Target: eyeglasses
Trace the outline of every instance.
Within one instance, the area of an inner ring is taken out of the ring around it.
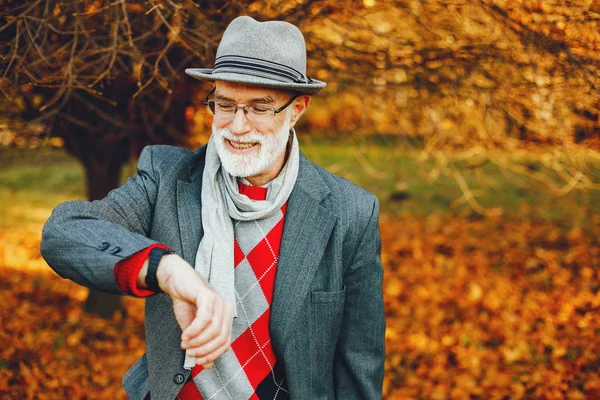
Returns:
[[[252,122],[266,122],[289,106],[300,94],[294,96],[285,104],[281,107],[277,109],[269,105],[257,103],[240,106],[232,102],[217,100],[209,100],[209,96],[216,91],[214,87],[207,95],[203,103],[208,106],[212,114],[221,119],[226,120],[233,119],[238,109],[242,109],[246,117]]]

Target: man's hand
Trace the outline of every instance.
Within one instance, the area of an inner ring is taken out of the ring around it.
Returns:
[[[214,289],[183,259],[175,254],[162,256],[157,272],[157,279],[162,290],[170,296],[173,302],[175,317],[182,330],[181,347],[188,351],[188,355],[196,358],[196,363],[201,365],[205,368],[211,368],[214,361],[231,347],[231,330],[233,315],[231,305],[218,295]],[[143,267],[141,274],[145,274]]]

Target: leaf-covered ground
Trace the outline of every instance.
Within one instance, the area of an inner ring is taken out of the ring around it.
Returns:
[[[554,225],[526,220],[509,222],[489,219],[444,219],[434,216],[423,220],[412,219],[391,221],[383,219],[381,226],[384,240],[385,298],[387,313],[387,357],[384,393],[391,399],[417,398],[430,399],[506,399],[530,398],[553,399],[600,399],[600,248],[600,220],[596,217],[595,232],[582,232],[578,227],[565,232]]]
[[[0,399],[127,399],[120,382],[122,376],[128,368],[144,352],[143,303],[129,299],[125,303],[125,310],[109,321],[82,313],[82,307],[87,291],[51,273],[22,271],[5,268],[0,270],[0,322],[2,327],[0,334]]]
[[[449,218],[434,214],[427,218],[383,216],[381,222],[385,276],[384,288],[387,319],[387,355],[384,388],[385,399],[509,399],[530,398],[553,399],[600,399],[600,217],[594,217],[595,231],[565,230],[547,222],[515,221],[473,218]],[[125,310],[109,322],[83,314],[81,308],[86,291],[44,269],[37,250],[38,242],[17,232],[0,231],[0,237],[4,239],[0,258],[7,266],[0,267],[0,399],[117,399],[125,397],[120,381],[122,374],[144,350],[142,302],[132,299],[125,301]],[[19,250],[13,257],[8,257],[8,245]],[[18,268],[20,263],[38,268]]]

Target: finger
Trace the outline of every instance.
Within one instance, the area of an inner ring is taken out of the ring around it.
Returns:
[[[223,302],[223,317],[221,323],[219,334],[218,336],[199,347],[188,349],[190,355],[203,360],[200,361],[211,361],[215,359],[230,348],[231,344],[232,314],[232,309],[227,302]]]
[[[202,364],[202,367],[205,369],[211,369],[213,366],[213,362],[209,362],[211,363]]]
[[[196,363],[198,364],[205,365],[209,363],[211,364],[222,355],[230,349],[231,345],[230,339],[228,340],[222,345],[217,348],[212,352],[204,356],[200,357],[196,357]]]
[[[187,340],[182,341],[182,349],[188,349],[200,347],[208,343],[219,336],[222,332],[223,326],[223,320],[225,316],[225,301],[218,297],[214,304],[211,320],[200,334]]]
[[[187,350],[190,355],[197,358],[206,358],[208,355],[213,353],[227,344],[229,339],[223,331],[218,336],[198,347],[181,347]]]
[[[214,304],[216,298],[214,294],[209,292],[208,296],[204,296],[197,302],[197,309],[195,317],[190,324],[182,333],[182,341],[186,341],[200,334],[207,326],[211,322]]]

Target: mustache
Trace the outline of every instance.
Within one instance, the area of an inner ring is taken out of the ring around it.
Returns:
[[[213,134],[214,134],[223,139],[226,139],[234,142],[243,143],[263,143],[263,138],[260,134],[253,132],[248,133],[243,135],[237,135],[233,134],[229,128],[219,128],[213,127]]]

